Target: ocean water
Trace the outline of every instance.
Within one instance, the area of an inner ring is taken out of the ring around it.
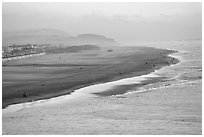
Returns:
[[[166,81],[153,83],[140,88],[136,87],[115,96],[124,96],[127,94],[137,94],[140,92],[152,91],[152,92],[156,89],[161,88],[165,88],[173,86],[185,86],[185,84],[194,84],[202,81],[202,41],[167,41],[165,42],[138,42],[126,43],[122,46],[144,46],[160,48],[177,50],[179,52],[169,55],[179,59],[180,62],[174,65],[164,67],[149,74],[135,77],[127,78],[115,81],[104,83],[94,85],[86,87],[76,90],[71,95],[67,95],[53,98],[49,99],[31,102],[12,105],[3,110],[3,113],[18,111],[27,108],[35,106],[47,105],[66,102],[71,101],[78,101],[82,99],[93,97],[98,97],[95,93],[99,93],[104,91],[109,90],[122,85],[128,86],[128,85],[132,86],[134,84],[139,84],[145,80],[160,77],[165,77]]]
[[[151,84],[149,85],[136,90],[137,91],[131,91],[128,93],[150,91],[154,89],[161,88],[166,88],[172,86],[183,86],[186,84],[192,84],[203,81],[202,80],[202,41],[168,41],[164,42],[138,42],[126,44],[125,46],[144,46],[160,48],[167,49],[172,49],[177,51],[179,52],[169,55],[179,59],[180,62],[174,65],[164,67],[161,69],[153,73],[156,75],[162,77],[166,77],[168,81],[164,82],[157,83]]]

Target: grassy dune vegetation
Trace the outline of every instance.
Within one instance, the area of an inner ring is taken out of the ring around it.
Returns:
[[[8,105],[18,103],[35,100],[48,98],[61,95],[68,94],[79,88],[96,83],[104,82],[118,79],[127,77],[140,75],[148,73],[165,65],[167,65],[178,62],[177,60],[167,56],[167,55],[175,51],[143,47],[98,47],[94,46],[82,47],[84,46],[68,48],[49,49],[47,54],[43,56],[39,56],[17,60],[3,62],[3,93],[2,91],[3,108],[7,107]],[[26,98],[22,95],[26,93]]]

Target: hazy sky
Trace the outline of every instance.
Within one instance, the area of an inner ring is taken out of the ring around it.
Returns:
[[[71,35],[75,35],[85,33],[92,33],[101,34],[122,41],[132,41],[137,40],[141,41],[148,40],[164,40],[187,39],[194,39],[201,38],[202,26],[202,14],[201,3],[3,3],[2,9],[3,9],[2,15],[3,19],[3,31],[12,31],[30,29],[51,28],[65,31]]]

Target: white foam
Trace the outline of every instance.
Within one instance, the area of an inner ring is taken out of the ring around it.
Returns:
[[[140,87],[138,90],[134,91],[134,90],[128,92],[124,94],[123,93],[123,97],[125,95],[137,93],[141,93],[160,89],[165,89],[175,87],[182,87],[187,85],[190,86],[195,86],[196,83],[200,83],[202,81],[200,80],[196,80],[192,81],[186,80],[179,80],[181,81],[177,81],[174,83],[169,84],[169,82],[166,86],[166,84],[161,85],[157,87],[152,87],[148,88]]]

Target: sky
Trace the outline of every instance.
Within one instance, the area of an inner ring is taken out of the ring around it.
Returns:
[[[64,31],[71,35],[75,35],[87,33],[92,33],[104,35],[108,37],[113,38],[119,41],[150,41],[169,40],[200,39],[202,32],[202,3],[176,3],[112,3],[12,3],[2,3],[2,27],[3,31],[14,31],[30,29],[41,29],[46,28],[63,30]]]

